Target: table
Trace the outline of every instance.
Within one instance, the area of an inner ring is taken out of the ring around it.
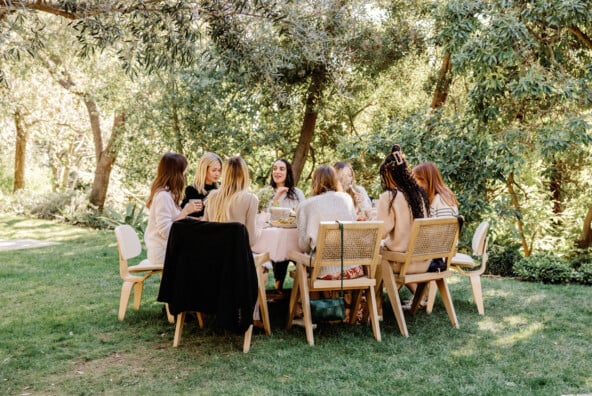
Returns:
[[[298,232],[297,228],[290,228],[268,227],[263,229],[255,245],[251,248],[254,253],[263,253],[268,252],[272,261],[277,262],[288,260],[288,252],[294,250],[302,252],[298,245]]]

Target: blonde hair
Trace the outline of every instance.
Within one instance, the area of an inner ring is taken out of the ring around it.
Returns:
[[[208,196],[206,207],[210,207],[208,213],[212,214],[210,221],[221,222],[226,222],[230,217],[230,209],[235,201],[240,195],[248,192],[249,185],[250,181],[248,168],[246,162],[239,156],[235,156],[228,159],[226,164],[223,168],[221,180],[221,187]]]
[[[341,184],[342,190],[350,195],[353,201],[356,208],[357,209],[359,205],[356,199],[355,194],[356,191],[355,186],[355,174],[353,169],[350,163],[341,161],[334,164],[334,167],[336,171],[337,178],[340,184]],[[346,188],[342,183],[343,177],[343,169],[349,169],[351,173],[352,180],[350,185]]]
[[[193,186],[199,193],[206,196],[209,192],[205,190],[205,182],[207,175],[208,168],[213,164],[218,163],[222,168],[222,161],[219,156],[211,152],[207,152],[203,154],[198,163],[194,181]]]

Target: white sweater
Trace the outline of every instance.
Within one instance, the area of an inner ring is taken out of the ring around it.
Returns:
[[[180,213],[180,208],[176,205],[170,192],[165,190],[160,190],[154,195],[149,212],[148,224],[144,235],[147,251],[147,257],[151,264],[163,266],[166,252],[166,248],[171,227],[176,218]]]
[[[316,247],[318,230],[321,221],[355,221],[357,217],[353,201],[347,193],[341,192],[330,191],[307,199],[299,205],[297,212],[297,226],[299,234],[299,247],[304,251],[309,252]],[[321,271],[320,276],[332,273],[340,273],[341,267],[324,267]],[[343,268],[346,270],[351,267],[347,266]]]

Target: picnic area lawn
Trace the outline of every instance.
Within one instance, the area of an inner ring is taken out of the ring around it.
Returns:
[[[272,335],[254,334],[250,353],[242,354],[242,335],[221,334],[210,327],[200,331],[194,323],[186,324],[180,346],[172,348],[174,326],[167,322],[156,299],[159,277],[152,277],[146,282],[140,311],[134,311],[130,303],[124,322],[117,319],[121,282],[119,275],[117,247],[113,231],[95,230],[28,218],[0,216],[0,240],[25,239],[49,240],[60,244],[29,249],[0,251],[0,395],[123,394],[218,394],[230,395],[321,394],[328,395],[387,394],[556,395],[592,393],[592,287],[581,285],[550,285],[521,282],[510,278],[483,277],[485,316],[479,316],[473,302],[468,281],[458,276],[450,277],[449,284],[460,326],[453,329],[439,297],[430,316],[421,310],[415,317],[406,314],[410,338],[402,337],[387,302],[381,324],[382,342],[375,342],[370,326],[320,324],[315,331],[315,347],[308,346],[302,327],[284,330],[284,313],[282,303],[272,306]]]

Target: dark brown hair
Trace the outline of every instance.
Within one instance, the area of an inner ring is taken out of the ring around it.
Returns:
[[[321,165],[313,173],[311,186],[312,188],[312,195],[314,196],[322,194],[329,191],[341,191],[340,185],[337,178],[335,169],[331,166],[327,165]]]
[[[392,199],[389,205],[390,209],[399,190],[403,193],[412,212],[414,218],[423,218],[428,216],[429,212],[429,201],[426,193],[417,183],[412,174],[409,168],[399,145],[395,144],[383,162],[380,167],[381,184],[384,190],[391,191],[392,195]]]
[[[146,205],[149,209],[155,194],[160,190],[166,190],[170,192],[176,204],[178,204],[182,197],[185,184],[185,178],[184,173],[188,164],[187,159],[182,155],[177,153],[169,152],[162,156],[158,164],[156,176],[151,186],[150,194]]]

